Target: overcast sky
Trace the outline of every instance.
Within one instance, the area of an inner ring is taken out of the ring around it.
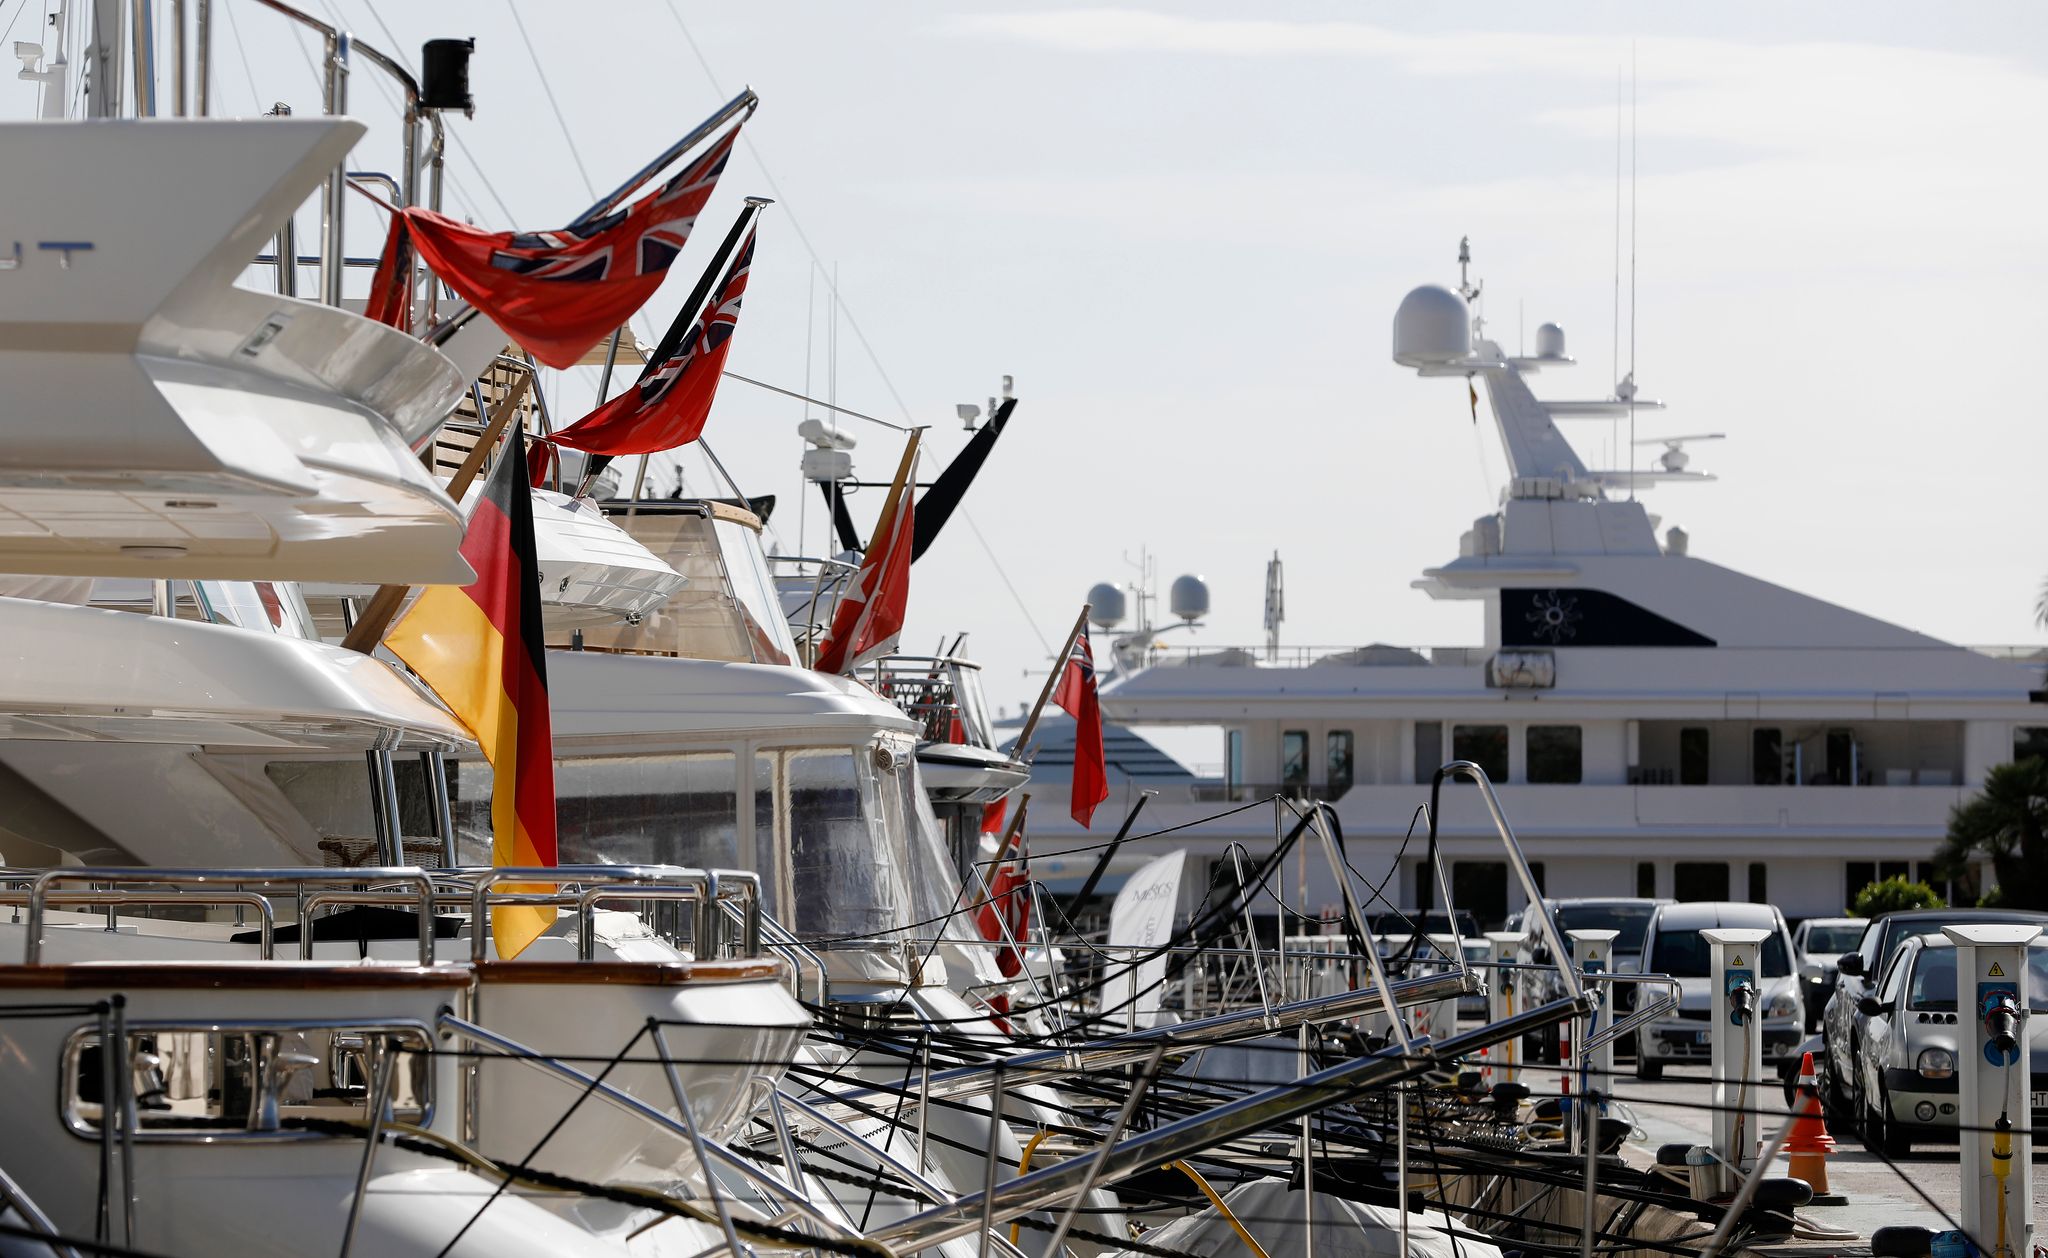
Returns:
[[[773,195],[730,368],[792,387],[828,390],[829,306],[804,238],[843,291],[835,391],[844,406],[927,424],[942,456],[963,441],[953,404],[984,399],[1008,372],[1023,402],[968,508],[1018,598],[962,520],[915,571],[909,650],[967,629],[1000,704],[1024,699],[1046,654],[1017,601],[1055,641],[1092,582],[1134,575],[1125,558],[1150,547],[1164,582],[1195,570],[1215,591],[1207,645],[1258,641],[1265,559],[1276,549],[1288,566],[1286,642],[1476,643],[1477,604],[1433,602],[1407,584],[1495,502],[1503,471],[1491,425],[1472,426],[1459,382],[1419,380],[1388,361],[1390,315],[1410,286],[1454,281],[1458,237],[1471,236],[1491,328],[1511,351],[1544,319],[1563,323],[1580,366],[1536,381],[1545,397],[1605,396],[1614,380],[1616,94],[1633,56],[1638,82],[1637,319],[1622,314],[1620,365],[1671,407],[1638,434],[1727,432],[1694,457],[1719,483],[1656,490],[1650,509],[1691,532],[1693,554],[1965,643],[2039,641],[2031,607],[2048,565],[2042,520],[2048,439],[2037,372],[2048,243],[2040,137],[2048,116],[2048,12],[2035,5],[1285,5],[1074,6],[517,0],[539,72],[506,0],[307,0],[408,60],[427,36],[476,36],[475,120],[455,119],[449,211],[497,228],[560,226],[744,83],[763,101],[699,235],[645,315],[642,336],[659,335],[745,193]],[[798,403],[727,382],[707,436],[748,493],[781,495],[774,523],[784,550],[820,548],[820,512],[799,538]],[[217,0],[214,75],[222,112],[318,104],[305,46],[248,0]],[[396,161],[387,97],[359,72],[353,102],[375,129],[355,164]],[[854,422],[861,472],[885,479],[900,451],[896,434]],[[1589,464],[1613,466],[1606,424],[1574,429]],[[353,248],[371,252],[382,225],[354,208]],[[20,39],[48,0],[0,1],[0,26],[26,8]],[[588,401],[588,379],[560,381],[564,410]],[[30,87],[0,91],[14,117],[34,108]],[[693,490],[716,489],[687,459]]]

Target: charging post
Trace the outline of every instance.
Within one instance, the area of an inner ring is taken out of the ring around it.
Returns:
[[[1610,1028],[1614,1020],[1615,993],[1614,984],[1591,977],[1606,974],[1611,968],[1613,942],[1620,932],[1610,929],[1576,929],[1568,931],[1574,968],[1587,977],[1583,986],[1596,997],[1592,1013],[1584,1020],[1578,1040],[1579,1047],[1578,1062],[1582,1075],[1581,1097],[1596,1094],[1603,1098],[1599,1110],[1605,1112],[1604,1098],[1611,1092],[1614,1069],[1614,1043],[1609,1041],[1592,1050],[1585,1048],[1593,1036]]]
[[[1488,977],[1488,1021],[1498,1022],[1512,1015],[1517,1008],[1516,991],[1518,972],[1511,968],[1529,935],[1522,931],[1486,931],[1493,966]],[[1491,1084],[1518,1081],[1520,1037],[1514,1037],[1487,1050],[1489,1063],[1487,1082]]]
[[[1752,928],[1709,928],[1699,931],[1710,947],[1711,1004],[1709,1022],[1713,1117],[1712,1151],[1715,1156],[1719,1194],[1730,1193],[1754,1165],[1760,1152],[1763,1093],[1761,973],[1762,950],[1772,931]]]
[[[2028,951],[2040,928],[2029,924],[1983,924],[1944,927],[1944,933],[1956,946],[1956,989],[1958,996],[1958,1117],[1960,1152],[1962,1229],[1985,1258],[2014,1258],[2031,1254],[2034,1231],[2031,1194],[2032,1098],[2027,1023]]]

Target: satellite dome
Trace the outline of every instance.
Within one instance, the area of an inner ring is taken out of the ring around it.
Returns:
[[[1454,363],[1472,355],[1472,339],[1469,309],[1464,299],[1448,289],[1435,285],[1425,285],[1411,291],[1401,302],[1393,322],[1393,359],[1400,365],[1417,368]]]
[[[1547,322],[1540,325],[1536,332],[1536,357],[1543,359],[1563,359],[1567,357],[1565,346],[1565,333],[1561,325],[1553,322]]]
[[[1169,589],[1169,607],[1173,614],[1186,621],[1194,621],[1207,614],[1210,606],[1210,596],[1208,587],[1202,576],[1187,574],[1176,578]]]
[[[1126,613],[1126,599],[1123,591],[1113,583],[1104,582],[1093,585],[1088,593],[1091,622],[1099,628],[1110,629],[1122,622]]]

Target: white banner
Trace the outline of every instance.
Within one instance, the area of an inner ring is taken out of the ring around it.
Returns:
[[[1112,905],[1107,941],[1112,954],[1121,956],[1124,949],[1155,949],[1169,942],[1175,925],[1185,852],[1179,849],[1148,863],[1129,877]],[[1102,1008],[1107,1015],[1132,1027],[1154,1025],[1158,1020],[1167,960],[1164,954],[1135,966],[1123,964],[1102,988]]]

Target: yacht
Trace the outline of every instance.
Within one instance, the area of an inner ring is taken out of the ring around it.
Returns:
[[[1149,629],[1123,635],[1100,699],[1105,718],[1143,733],[1163,727],[1220,727],[1222,772],[1178,782],[1147,775],[1128,752],[1111,758],[1109,816],[1153,792],[1143,829],[1171,827],[1269,796],[1329,802],[1355,848],[1354,860],[1406,910],[1453,902],[1491,928],[1521,909],[1526,899],[1484,837],[1489,820],[1472,791],[1446,791],[1438,824],[1446,878],[1432,876],[1414,818],[1417,790],[1447,760],[1476,762],[1497,786],[1547,895],[1769,901],[1793,918],[1834,915],[1870,880],[1898,874],[1939,882],[1932,861],[1952,808],[1969,797],[1992,767],[2048,744],[2041,650],[1957,646],[1695,556],[1684,528],[1662,525],[1647,500],[1659,487],[1707,481],[1675,441],[1651,470],[1590,468],[1574,443],[1572,422],[1659,410],[1626,379],[1608,398],[1538,397],[1535,378],[1572,366],[1561,327],[1542,325],[1531,356],[1512,355],[1479,333],[1463,281],[1409,292],[1392,323],[1395,363],[1483,398],[1510,473],[1496,510],[1474,521],[1448,556],[1413,582],[1428,597],[1470,603],[1478,645],[1417,647],[1373,641],[1367,626],[1354,647],[1163,645]],[[1072,890],[1092,862],[1057,855],[1094,839],[1046,808],[1034,828],[1035,852],[1053,887]],[[1270,809],[1219,817],[1178,837],[1213,862],[1229,843],[1271,846],[1275,829]],[[1063,795],[1068,758],[1055,727],[1038,757],[1033,790]],[[1305,893],[1318,906],[1336,902],[1326,872],[1307,867]],[[1105,891],[1145,856],[1120,854]],[[1189,904],[1207,880],[1195,876],[1182,891]],[[1955,893],[1989,884],[1972,876]]]

